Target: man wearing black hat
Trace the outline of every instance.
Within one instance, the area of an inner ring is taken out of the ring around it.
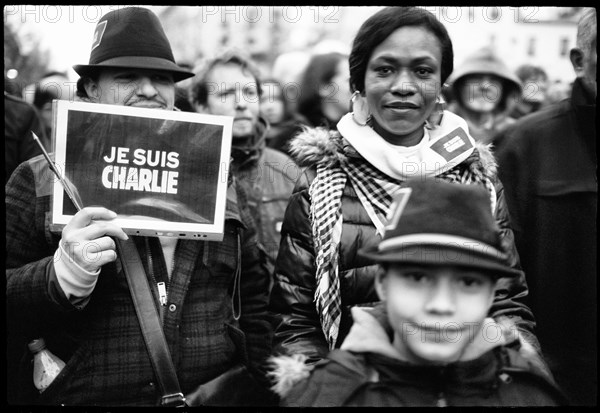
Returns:
[[[564,402],[562,395],[548,376],[518,350],[522,344],[515,325],[511,326],[508,320],[496,321],[489,316],[497,280],[502,277],[516,277],[520,273],[511,268],[501,242],[499,229],[493,217],[487,192],[483,188],[472,185],[460,185],[434,180],[415,180],[407,182],[393,205],[383,239],[377,246],[359,252],[381,264],[381,270],[376,276],[375,287],[382,304],[371,311],[357,307],[352,308],[354,323],[340,350],[330,352],[328,362],[315,365],[311,377],[290,389],[281,384],[288,383],[280,366],[278,388],[286,406],[519,406],[535,406],[556,405]],[[277,365],[286,366],[279,358]],[[310,368],[301,364],[303,371]]]
[[[9,402],[18,404],[73,405],[156,405],[163,396],[145,345],[122,266],[112,237],[125,240],[129,237],[112,221],[117,214],[103,207],[85,207],[59,232],[54,232],[49,225],[52,178],[44,159],[37,157],[19,167],[6,185],[7,313],[9,341],[20,349],[26,349],[29,341],[43,337],[49,349],[67,364],[53,382],[40,393],[33,387],[31,355],[9,354],[9,358],[22,358],[18,373],[10,375]],[[133,237],[155,296],[155,304],[162,318],[162,325],[182,392],[190,393],[200,385],[227,375],[235,366],[244,364],[261,379],[260,367],[270,350],[270,326],[267,318],[268,284],[264,255],[258,247],[256,233],[250,213],[238,198],[239,188],[233,183],[228,190],[224,240],[219,242],[150,237]],[[73,66],[81,77],[78,82],[78,96],[95,103],[174,110],[175,82],[194,75],[176,65],[168,40],[157,17],[145,8],[129,7],[110,12],[102,17],[96,26],[89,64]],[[245,403],[228,394],[224,403]]]

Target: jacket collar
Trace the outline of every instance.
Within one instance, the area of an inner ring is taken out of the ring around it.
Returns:
[[[371,353],[376,354],[406,362],[404,357],[396,350],[392,343],[392,336],[393,332],[388,322],[384,312],[377,316],[371,315],[370,310],[353,307],[351,310],[353,320],[353,324],[341,347],[342,350],[358,353]],[[477,334],[467,347],[459,360],[458,364],[463,361],[470,361],[478,358],[493,348],[508,344],[509,341],[513,341],[517,338],[506,333],[497,340],[493,341],[483,339],[481,334]],[[484,329],[496,328],[496,331],[505,331],[505,327],[498,324],[491,318],[486,318],[484,322]]]
[[[581,80],[578,77],[574,82],[572,90],[571,99],[570,103],[575,117],[575,125],[584,142],[587,147],[587,151],[594,163],[597,163],[596,144],[596,103],[593,98],[585,90]]]
[[[467,349],[459,361],[444,365],[419,365],[406,361],[392,345],[390,332],[391,328],[384,317],[373,317],[368,311],[357,307],[352,308],[353,325],[340,349],[354,353],[362,353],[367,364],[375,368],[379,374],[379,380],[392,380],[408,385],[417,386],[459,395],[470,395],[489,392],[496,383],[499,363],[499,352],[508,340],[504,336],[499,340],[492,342],[488,340],[475,340]],[[348,359],[340,355],[334,359],[352,370]],[[490,319],[486,319],[486,323],[495,323]]]

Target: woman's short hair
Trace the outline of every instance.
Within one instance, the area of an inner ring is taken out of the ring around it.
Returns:
[[[239,66],[244,73],[248,73],[254,78],[257,85],[257,90],[259,97],[262,95],[262,90],[259,70],[249,57],[240,51],[236,50],[229,50],[207,61],[201,68],[195,77],[195,81],[191,89],[191,99],[194,104],[204,105],[207,103],[209,91],[208,79],[213,70],[216,66],[232,64]]]
[[[353,91],[363,91],[367,65],[374,49],[395,31],[400,28],[408,26],[422,27],[431,32],[439,40],[442,54],[441,71],[441,80],[443,84],[453,70],[453,49],[450,37],[444,25],[431,13],[421,8],[413,7],[386,7],[373,15],[363,23],[354,39],[349,61],[350,67],[350,86]]]

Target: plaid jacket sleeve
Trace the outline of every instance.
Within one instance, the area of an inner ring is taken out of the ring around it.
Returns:
[[[7,318],[13,327],[23,331],[27,335],[36,335],[60,320],[62,315],[76,309],[57,293],[53,264],[54,255],[60,235],[53,236],[46,230],[49,207],[49,195],[41,195],[45,183],[35,179],[34,168],[41,167],[39,163],[28,161],[21,164],[15,171],[5,186],[6,228],[6,276]]]

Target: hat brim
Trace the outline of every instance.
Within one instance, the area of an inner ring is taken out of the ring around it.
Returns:
[[[495,275],[498,277],[516,277],[521,276],[522,272],[511,267],[506,263],[506,257],[497,257],[478,253],[472,250],[468,250],[451,246],[429,245],[412,245],[383,252],[379,251],[377,247],[359,250],[359,254],[364,257],[379,263],[400,263],[426,265],[447,265],[479,269]]]
[[[101,62],[101,63],[90,65],[74,65],[73,68],[80,76],[92,76],[102,69],[107,68],[129,68],[140,69],[159,70],[169,72],[173,75],[174,81],[177,82],[194,76],[194,73],[183,69],[174,63],[166,59],[146,56],[121,56]]]

